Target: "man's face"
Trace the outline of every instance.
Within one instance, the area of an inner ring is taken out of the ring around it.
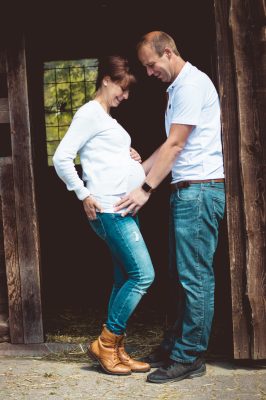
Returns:
[[[170,61],[166,51],[165,51],[161,57],[148,45],[144,45],[139,49],[138,54],[139,59],[142,64],[146,69],[148,76],[154,76],[159,79],[163,82],[171,82],[172,80],[170,65]]]

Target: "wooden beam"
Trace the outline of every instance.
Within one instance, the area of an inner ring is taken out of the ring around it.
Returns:
[[[13,170],[15,194],[16,225],[18,240],[18,250],[21,284],[22,310],[23,317],[24,343],[38,343],[43,342],[42,310],[41,303],[40,276],[40,257],[38,224],[35,195],[32,152],[31,141],[30,120],[28,100],[28,87],[26,59],[25,44],[22,36],[15,35],[10,38],[10,42],[6,52],[7,62],[7,71],[8,93],[10,118]]]
[[[0,98],[0,123],[10,123],[9,113],[9,109],[8,100],[7,98]]]
[[[229,26],[229,9],[230,5],[228,0],[214,0],[215,10],[216,34],[218,73],[223,139],[224,162],[226,181],[227,224],[228,230],[230,262],[232,307],[233,338],[234,356],[237,359],[241,359],[250,358],[249,337],[249,311],[246,306],[245,293],[246,289],[245,270],[246,259],[245,258],[245,249],[244,226],[242,191],[240,178],[237,105],[233,54],[231,32]]]
[[[6,267],[5,258],[4,243],[3,224],[2,207],[2,203],[1,192],[0,194],[0,342],[10,341],[9,333],[8,314],[8,301],[7,286]],[[1,190],[1,182],[0,184],[0,192]],[[0,173],[1,175],[1,170]]]
[[[1,210],[3,225],[4,246],[5,264],[7,280],[8,294],[9,318],[10,335],[12,343],[24,343],[21,290],[20,273],[18,257],[18,249],[16,225],[15,203],[14,192],[13,170],[12,165],[12,158],[0,158],[0,188]]]
[[[266,154],[265,117],[261,118],[259,111],[258,83],[260,79],[261,60],[259,56],[262,51],[259,36],[261,34],[260,27],[262,23],[261,16],[256,13],[262,4],[261,0],[231,0],[230,16],[236,72],[240,138],[240,159],[246,227],[245,231],[246,237],[247,294],[252,316],[251,347],[251,355],[253,359],[266,359],[266,291],[265,287],[266,275],[266,243],[265,239],[266,225]],[[265,116],[265,103],[263,112]]]

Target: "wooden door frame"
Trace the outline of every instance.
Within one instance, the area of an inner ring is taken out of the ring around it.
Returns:
[[[40,343],[44,342],[43,329],[40,281],[40,257],[39,234],[35,192],[31,135],[30,113],[29,106],[27,69],[25,41],[22,33],[17,32],[9,37],[5,54],[6,60],[6,72],[8,91],[8,108],[10,127],[12,156],[1,160],[0,168],[1,190],[1,208],[3,223],[7,280],[8,284],[9,320],[11,343]]]
[[[229,244],[233,331],[234,359],[266,359],[266,334],[265,285],[265,268],[266,264],[265,243],[266,182],[265,169],[265,112],[260,112],[261,89],[265,87],[266,72],[261,67],[266,58],[265,44],[263,52],[259,51],[260,41],[259,20],[265,12],[261,0],[256,0],[257,9],[252,0],[243,1],[239,0],[214,0],[217,52],[218,77],[221,106],[226,185],[227,215],[227,221]],[[257,10],[256,16],[253,9]]]

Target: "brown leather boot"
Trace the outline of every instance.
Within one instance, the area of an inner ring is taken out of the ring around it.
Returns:
[[[131,371],[130,367],[123,364],[120,360],[118,356],[118,344],[120,339],[122,335],[116,335],[111,332],[104,326],[103,330],[100,336],[94,341],[88,345],[88,354],[93,360],[97,360],[100,364],[104,371],[110,374],[117,375],[130,375]]]
[[[127,353],[124,346],[125,335],[121,335],[118,345],[118,356],[120,360],[122,363],[130,368],[132,372],[148,372],[150,369],[150,364],[146,363],[132,359]]]

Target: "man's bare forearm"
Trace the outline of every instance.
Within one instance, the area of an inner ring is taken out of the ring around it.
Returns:
[[[176,145],[171,144],[166,141],[158,150],[154,159],[154,161],[146,177],[146,181],[152,188],[156,188],[164,179],[170,172],[177,156],[182,152],[182,148]]]
[[[146,177],[146,181],[152,188],[156,188],[170,172],[176,159],[179,155],[183,149],[186,143],[188,137],[193,127],[189,125],[172,124],[171,127],[170,133],[167,139],[159,149],[154,162],[149,172]]]

